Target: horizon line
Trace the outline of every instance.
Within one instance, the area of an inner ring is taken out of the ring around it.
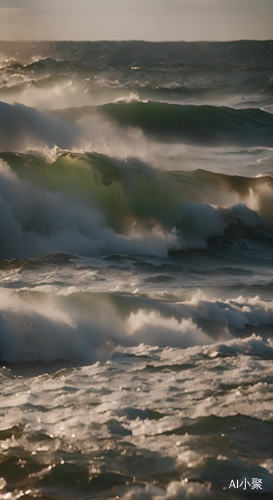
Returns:
[[[226,40],[208,40],[204,39],[200,40],[161,40],[135,39],[105,39],[95,39],[94,40],[88,39],[20,39],[16,40],[12,39],[0,39],[0,43],[32,43],[30,42],[49,43],[61,42],[70,43],[100,43],[104,42],[119,43],[133,42],[146,43],[204,43],[227,43],[250,42],[272,42],[273,38],[258,39],[254,38],[242,38]]]

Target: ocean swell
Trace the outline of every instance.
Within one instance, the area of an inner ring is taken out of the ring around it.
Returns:
[[[179,141],[190,143],[222,145],[234,144],[247,146],[251,145],[269,147],[273,145],[273,115],[259,109],[237,109],[205,105],[200,106],[194,105],[180,105],[157,102],[141,102],[137,101],[125,102],[118,102],[104,105],[99,108],[100,112],[124,126],[136,126],[141,128],[145,133],[174,142]]]

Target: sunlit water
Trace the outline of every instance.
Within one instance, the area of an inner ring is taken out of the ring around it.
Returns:
[[[102,42],[98,43],[0,44],[0,356],[1,360],[0,461],[0,499],[105,499],[142,500],[258,497],[269,499],[273,495],[272,369],[273,282],[272,275],[273,253],[273,122],[272,107],[273,69],[272,42],[243,42],[223,44],[158,44]]]

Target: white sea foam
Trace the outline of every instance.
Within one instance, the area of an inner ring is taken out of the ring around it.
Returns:
[[[198,483],[190,483],[186,480],[180,482],[176,481],[170,482],[166,490],[160,488],[155,486],[148,486],[145,488],[137,488],[133,489],[129,492],[122,496],[122,500],[192,500],[207,499],[212,500],[217,499],[217,495],[213,494],[210,490],[210,488]]]

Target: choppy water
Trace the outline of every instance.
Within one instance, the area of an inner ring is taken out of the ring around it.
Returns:
[[[258,497],[272,499],[273,489],[273,340],[273,253],[273,42],[195,43],[159,43],[128,42],[0,44],[0,367],[1,389],[0,431],[0,497],[4,499],[106,499],[141,500]],[[262,490],[252,489],[254,477],[262,480]],[[242,486],[229,489],[232,479]]]

